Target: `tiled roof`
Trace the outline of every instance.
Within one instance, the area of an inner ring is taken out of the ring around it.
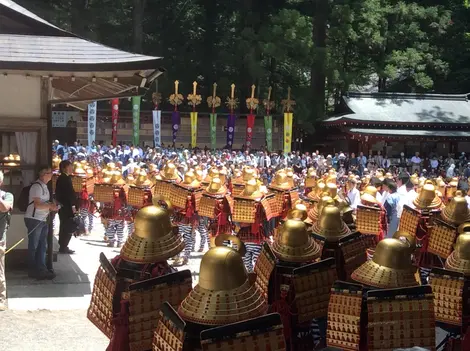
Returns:
[[[470,103],[467,95],[422,94],[386,93],[350,93],[343,99],[352,113],[329,118],[324,122],[329,123],[363,123],[367,124],[378,123],[409,124],[407,123],[420,124],[465,124],[470,123]]]
[[[348,131],[354,134],[372,135],[389,136],[407,136],[430,137],[443,137],[470,138],[470,131],[452,130],[427,130],[405,129],[379,129],[357,128],[352,128]]]

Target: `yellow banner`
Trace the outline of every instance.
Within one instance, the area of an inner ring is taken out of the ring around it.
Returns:
[[[288,153],[291,152],[292,134],[293,114],[292,112],[288,112],[284,113],[284,153]]]
[[[192,112],[190,113],[191,123],[191,144],[192,148],[195,148],[197,145],[197,129],[198,113],[196,112]]]

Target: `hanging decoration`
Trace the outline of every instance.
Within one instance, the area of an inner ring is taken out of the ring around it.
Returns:
[[[235,123],[236,117],[234,113],[235,108],[238,106],[238,100],[235,96],[235,84],[231,84],[231,93],[229,98],[227,98],[226,105],[229,107],[230,111],[227,122],[227,147],[231,149],[233,145],[234,141],[235,127]]]
[[[161,110],[159,110],[159,105],[161,102],[161,94],[157,92],[156,92],[152,94],[152,100],[154,104],[154,109],[152,112],[153,120],[154,142],[154,146],[157,147],[161,147]]]
[[[193,92],[187,96],[188,102],[189,105],[192,106],[193,111],[190,113],[191,127],[191,148],[195,148],[197,144],[197,130],[198,114],[195,109],[197,105],[198,105],[202,102],[202,98],[201,95],[197,95],[197,83],[195,80],[193,83]]]
[[[114,99],[111,101],[112,111],[112,145],[115,146],[117,145],[117,131],[119,112],[119,99]]]
[[[252,138],[255,122],[255,114],[253,114],[253,111],[257,109],[259,103],[258,99],[254,97],[256,86],[253,84],[251,87],[251,97],[246,99],[246,104],[247,108],[251,111],[247,117],[246,138],[246,142],[245,142],[247,147],[251,147]]]
[[[178,110],[178,106],[183,102],[184,98],[182,94],[179,94],[178,90],[179,82],[177,79],[174,83],[175,90],[174,94],[171,94],[169,98],[169,102],[174,106],[174,110],[172,113],[172,138],[173,146],[176,142],[176,138],[180,125],[181,122],[180,113]]]
[[[291,89],[292,88],[288,87],[288,94],[287,99],[281,101],[282,106],[283,104],[284,118],[284,153],[288,153],[291,152],[292,136],[293,114],[292,110],[295,105],[295,101],[291,99]]]
[[[216,108],[220,106],[221,105],[221,101],[220,97],[216,96],[217,84],[218,83],[214,83],[213,85],[213,89],[212,96],[208,97],[207,99],[207,103],[209,107],[212,111],[210,115],[210,131],[211,149],[214,150],[216,149],[216,145],[217,123],[217,117]]]
[[[93,103],[88,104],[88,146],[91,147],[95,141],[96,139],[96,129],[97,105],[97,101],[91,102]]]
[[[263,104],[265,108],[266,112],[266,116],[264,118],[264,122],[266,137],[266,147],[269,152],[272,152],[272,132],[273,132],[271,111],[274,107],[274,101],[269,100],[271,99],[272,87],[268,87],[268,98],[263,100]]]
[[[133,145],[135,146],[139,145],[140,131],[140,111],[141,97],[139,96],[135,96],[133,97],[132,98],[132,105],[133,127]]]

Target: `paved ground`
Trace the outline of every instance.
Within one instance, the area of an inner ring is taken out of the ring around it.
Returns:
[[[86,351],[91,350],[101,351],[106,348],[108,340],[86,319],[86,313],[89,303],[95,274],[99,265],[98,256],[103,251],[109,259],[119,254],[119,249],[113,248],[108,248],[102,240],[102,228],[98,228],[91,236],[71,240],[70,248],[76,250],[76,255],[59,255],[54,267],[57,277],[52,281],[36,281],[27,277],[27,273],[20,271],[7,271],[7,289],[9,310],[5,312],[0,312],[0,350],[17,351],[27,350],[32,351]],[[188,265],[177,269],[189,269],[193,272],[194,284],[197,283],[200,259],[202,254],[194,253]]]

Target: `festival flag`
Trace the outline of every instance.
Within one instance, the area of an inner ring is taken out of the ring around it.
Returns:
[[[197,95],[197,83],[195,80],[193,83],[193,90],[192,94],[189,94],[187,98],[188,100],[188,104],[192,106],[193,111],[190,113],[191,129],[191,147],[194,148],[197,146],[197,130],[198,114],[195,110],[196,106],[200,104],[202,101],[201,95]]]
[[[251,147],[251,144],[252,138],[255,122],[255,115],[253,114],[253,110],[257,108],[259,103],[258,99],[254,97],[256,85],[252,85],[251,90],[251,97],[247,99],[246,98],[246,103],[247,107],[250,111],[250,113],[247,117],[246,137],[246,141],[245,143],[247,147]]]
[[[119,111],[119,99],[114,99],[111,101],[112,109],[112,145],[115,146],[117,145],[117,130]]]
[[[208,97],[207,100],[208,106],[212,109],[212,113],[210,115],[210,131],[211,149],[214,150],[216,149],[216,145],[217,123],[217,115],[215,109],[221,105],[221,99],[217,96],[216,95],[217,84],[215,82],[213,85],[213,92],[212,96]]]
[[[231,84],[231,94],[229,98],[227,98],[226,104],[230,109],[230,115],[228,116],[227,123],[227,147],[232,148],[234,141],[235,127],[235,123],[236,117],[234,113],[234,109],[238,106],[238,100],[235,96],[235,84]]]
[[[284,111],[284,153],[288,153],[291,152],[292,134],[293,116],[292,109],[295,105],[295,101],[291,99],[291,89],[292,88],[288,87],[288,94],[287,99],[281,101]]]
[[[96,126],[97,106],[97,102],[95,101],[89,104],[88,105],[88,146],[90,146],[91,147],[93,143],[96,139]]]
[[[140,131],[140,111],[141,97],[139,96],[135,96],[133,97],[132,98],[132,106],[133,128],[133,145],[135,146],[139,145]]]
[[[161,94],[157,92],[156,92],[152,94],[152,100],[154,104],[154,110],[152,111],[153,121],[154,142],[154,146],[156,147],[160,147],[161,145],[161,111],[158,106],[161,101]]]
[[[271,101],[271,99],[272,87],[268,87],[268,97],[263,102],[266,111],[266,115],[264,118],[264,122],[266,137],[266,144],[267,150],[271,152],[272,150],[272,121],[271,110],[273,109],[274,105],[274,101]]]
[[[172,136],[173,134],[172,141],[174,145],[176,143],[176,139],[177,133],[179,129],[181,121],[180,114],[178,110],[178,106],[183,102],[184,98],[182,94],[179,94],[178,90],[179,82],[177,79],[174,84],[175,88],[175,90],[174,94],[171,94],[169,98],[169,102],[174,106],[174,110],[172,114]]]

